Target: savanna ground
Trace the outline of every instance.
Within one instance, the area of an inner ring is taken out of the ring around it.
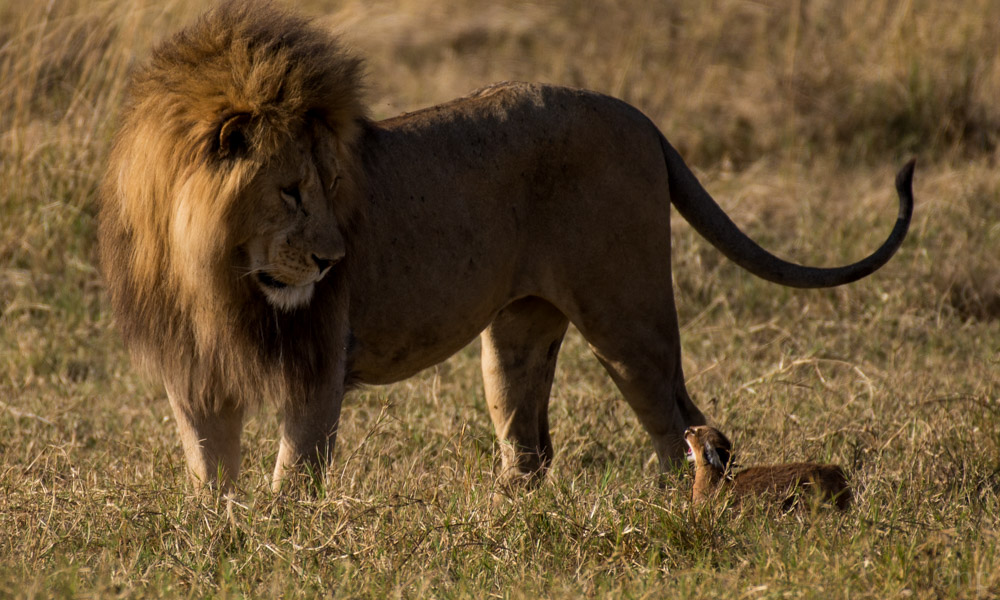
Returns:
[[[320,494],[272,495],[266,484],[277,446],[274,412],[263,409],[248,422],[241,489],[232,502],[191,494],[163,388],[136,376],[116,333],[95,261],[95,194],[130,64],[145,56],[155,40],[191,19],[203,6],[195,0],[0,2],[0,597],[486,597],[998,597],[1000,592],[1000,181],[996,166],[1000,128],[1000,4],[994,0],[542,1],[463,0],[449,3],[406,0],[302,2],[368,58],[370,110],[378,118],[445,100],[500,79],[540,80],[596,89],[624,98],[656,121],[722,204],[751,235],[782,256],[809,263],[836,264],[862,256],[880,243],[896,215],[892,174],[911,155],[918,156],[916,213],[908,242],[890,264],[865,282],[829,291],[794,291],[767,284],[737,269],[676,218],[673,261],[689,388],[704,411],[733,437],[743,464],[808,459],[841,462],[857,491],[857,505],[846,514],[696,511],[689,504],[690,474],[678,471],[658,490],[646,436],[579,336],[571,331],[563,350],[551,405],[557,460],[540,489],[492,503],[495,442],[481,391],[476,344],[410,381],[355,393],[345,406],[336,458]]]

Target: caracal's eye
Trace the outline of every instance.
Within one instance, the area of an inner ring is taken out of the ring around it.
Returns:
[[[298,186],[290,186],[281,189],[280,191],[282,199],[290,209],[296,210],[302,207],[302,202],[300,192]]]

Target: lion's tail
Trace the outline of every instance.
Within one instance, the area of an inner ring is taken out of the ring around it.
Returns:
[[[710,196],[668,141],[661,135],[661,144],[665,157],[672,203],[693,228],[732,261],[755,275],[772,282],[791,287],[806,288],[832,287],[856,281],[872,273],[887,263],[901,245],[906,236],[913,212],[912,178],[916,159],[908,162],[897,174],[895,184],[899,199],[899,211],[897,221],[885,242],[874,252],[862,260],[846,266],[827,268],[808,267],[783,260],[764,249],[742,232]]]

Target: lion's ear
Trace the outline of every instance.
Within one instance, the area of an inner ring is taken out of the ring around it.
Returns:
[[[314,138],[318,150],[316,154],[319,159],[317,165],[322,179],[327,183],[327,192],[334,192],[338,183],[342,176],[341,169],[349,150],[340,138],[336,136],[330,127],[321,121],[317,120],[313,124]]]
[[[218,156],[223,159],[234,158],[244,155],[249,149],[249,141],[248,130],[251,120],[251,115],[247,113],[237,113],[226,118],[219,128],[217,152]]]

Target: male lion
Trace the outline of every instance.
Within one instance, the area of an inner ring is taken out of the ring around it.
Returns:
[[[546,85],[502,83],[449,103],[378,123],[367,118],[359,96],[361,63],[312,22],[264,2],[229,2],[210,11],[191,26],[161,44],[134,73],[102,188],[100,256],[117,320],[133,356],[165,384],[194,481],[228,487],[238,474],[243,410],[262,401],[277,406],[284,414],[274,484],[305,462],[320,468],[330,457],[344,393],[357,385],[396,382],[445,359],[480,335],[486,400],[502,446],[502,478],[511,481],[543,473],[553,458],[547,412],[557,353],[570,321],[579,329],[652,438],[662,469],[684,456],[683,431],[706,420],[685,391],[670,266],[670,204],[726,256],[756,275],[779,284],[808,288],[844,284],[866,276],[885,264],[904,240],[912,211],[912,162],[897,176],[900,216],[887,241],[870,257],[849,266],[826,269],[799,266],[774,257],[743,234],[724,214],[655,126],[633,106],[593,92]]]

